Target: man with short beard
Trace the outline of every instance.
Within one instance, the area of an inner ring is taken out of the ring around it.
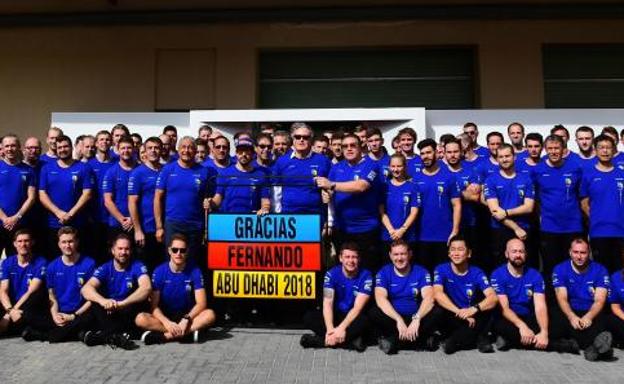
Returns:
[[[490,155],[491,151],[484,147],[479,145],[478,142],[479,131],[477,125],[472,122],[468,122],[463,125],[463,133],[468,135],[471,139],[472,143],[472,149],[479,157],[486,158]],[[502,137],[499,132],[499,134],[501,137],[501,141],[505,141]]]
[[[273,149],[274,159],[276,160],[280,157],[287,153],[291,150],[292,140],[288,132],[281,130],[277,130],[273,135]]]

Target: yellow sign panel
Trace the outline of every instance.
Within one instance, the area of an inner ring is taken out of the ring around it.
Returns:
[[[262,271],[253,271],[215,270],[213,273],[213,293],[214,297],[244,298],[293,299],[315,299],[315,272],[284,272]]]

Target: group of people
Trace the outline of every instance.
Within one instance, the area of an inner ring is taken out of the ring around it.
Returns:
[[[570,131],[558,124],[545,139],[538,133],[525,134],[523,125],[516,122],[507,126],[508,143],[501,132],[490,132],[486,138],[486,148],[478,145],[478,125],[467,122],[456,135],[442,135],[437,142],[429,138],[420,141],[412,128],[401,128],[387,151],[381,130],[362,124],[347,132],[329,131],[316,134],[307,123],[293,123],[288,132],[263,123],[256,134],[244,131],[235,134],[232,141],[209,125],[200,126],[197,136],[178,139],[176,126],[166,126],[160,135],[144,139],[123,125],[72,140],[55,126],[47,132],[45,155],[37,138],[27,137],[22,151],[20,139],[11,133],[2,137],[0,171],[0,250],[8,256],[18,253],[16,235],[26,229],[35,255],[42,255],[52,267],[60,255],[66,256],[59,235],[69,227],[81,241],[79,254],[92,256],[94,265],[107,265],[118,241],[128,242],[137,263],[155,275],[131,295],[133,302],[157,302],[157,270],[166,264],[173,270],[172,249],[184,249],[189,262],[205,273],[205,241],[207,216],[216,212],[248,214],[253,213],[318,214],[322,219],[326,254],[338,253],[342,276],[352,284],[343,252],[357,252],[357,269],[377,275],[375,283],[357,287],[375,293],[376,304],[367,316],[385,332],[384,350],[397,349],[388,322],[396,320],[399,340],[414,340],[417,334],[402,316],[418,306],[418,319],[435,319],[434,324],[464,321],[477,336],[493,329],[484,313],[496,307],[496,283],[491,290],[486,274],[496,273],[509,257],[509,245],[522,246],[528,266],[545,277],[546,302],[559,305],[575,331],[591,327],[599,306],[561,305],[559,285],[576,279],[557,280],[556,268],[566,262],[578,276],[584,276],[584,266],[569,258],[574,244],[586,246],[593,268],[606,273],[605,279],[591,279],[591,285],[601,280],[605,286],[568,287],[566,298],[587,288],[596,299],[621,277],[624,232],[624,154],[617,151],[620,134],[612,127],[604,127],[598,136],[591,127],[581,126],[574,133],[579,152],[569,150]],[[410,287],[413,301],[404,312],[393,309],[394,280],[405,275],[417,274],[420,282]],[[78,303],[104,303],[101,294],[107,286],[90,275],[79,277],[81,295],[74,297]],[[459,250],[471,258],[468,298],[444,290],[446,280],[462,281],[468,264],[457,263]],[[154,325],[154,318],[167,326],[163,337],[179,336],[179,327],[173,327],[155,310],[131,319],[137,326]],[[596,347],[601,358],[608,358],[612,337],[601,329],[590,343],[578,341],[580,348]],[[542,316],[535,318],[542,330],[529,337],[524,327],[520,341],[531,340],[537,348],[546,346]],[[9,290],[2,324],[9,325],[19,299]],[[345,336],[328,332],[323,343],[336,346]],[[448,342],[444,350],[461,349],[462,342]],[[47,285],[54,308],[52,280],[48,270]],[[392,255],[395,251],[406,254],[397,266]],[[474,298],[479,290],[486,297],[474,308]],[[593,316],[579,318],[572,313],[589,310]],[[363,298],[352,304],[362,310],[367,301]],[[96,329],[107,337],[120,332]],[[622,310],[612,310],[620,322],[624,317]],[[101,311],[76,308],[79,314]],[[171,245],[182,237],[185,247]],[[325,329],[332,328],[323,311]],[[503,314],[510,313],[500,298]],[[518,327],[517,315],[508,320]],[[536,298],[537,281],[530,294]],[[11,280],[11,274],[4,274],[2,280]],[[386,265],[389,254],[394,266]],[[51,311],[52,319],[63,319]],[[354,320],[347,310],[345,319]]]

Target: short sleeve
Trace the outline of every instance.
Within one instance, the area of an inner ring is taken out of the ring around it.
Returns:
[[[36,178],[35,172],[29,167],[27,167],[27,175],[28,173],[27,180],[27,185],[30,187],[37,187]]]
[[[368,183],[373,184],[377,181],[379,173],[377,164],[371,161],[370,161],[368,162],[367,162],[363,170],[363,179],[367,181]]]
[[[415,183],[411,183],[411,189],[410,193],[411,201],[411,207],[415,207],[417,208],[421,207],[421,205],[420,192],[418,187]]]
[[[137,168],[131,172],[131,173],[128,180],[128,195],[131,196],[136,196],[140,195],[140,192],[142,188],[142,179],[140,173]]]
[[[435,268],[434,273],[434,279],[433,284],[436,285],[443,285],[444,273],[444,272],[441,267],[442,266],[439,266]]]
[[[485,291],[486,289],[491,288],[490,282],[484,272],[479,269],[478,268],[475,274],[475,283],[480,287],[481,291]]]
[[[165,166],[161,171],[157,179],[156,184],[156,189],[161,190],[166,190],[167,188],[167,183],[170,171],[170,167]]]
[[[153,288],[155,291],[159,291],[163,289],[164,277],[162,272],[162,268],[156,268],[152,275],[152,282]]]
[[[368,270],[364,270],[363,273],[362,279],[362,283],[359,288],[358,293],[364,294],[370,296],[372,293],[373,286],[372,275]]]
[[[486,199],[497,199],[495,184],[495,183],[492,177],[488,177],[485,182],[484,185],[483,192]]]
[[[204,280],[201,272],[199,268],[194,268],[192,272],[192,276],[191,276],[193,284],[195,290],[203,289],[204,287]]]
[[[580,188],[579,193],[579,197],[582,199],[587,197],[589,196],[590,176],[584,173],[581,180]]]
[[[95,177],[91,167],[84,165],[81,172],[83,173],[82,188],[84,190],[90,190],[94,188],[95,181]]]
[[[0,261],[0,281],[9,279],[8,265],[6,265],[7,263],[7,259],[3,259],[5,260]]]
[[[421,288],[424,287],[430,286],[432,285],[431,276],[429,272],[423,269],[421,272],[422,272],[419,277],[419,284]]]
[[[544,294],[545,292],[545,284],[544,280],[542,276],[539,272],[535,271],[534,275],[533,284],[533,291],[536,293]]]
[[[535,185],[532,180],[531,178],[527,177],[526,184],[525,194],[524,196],[525,198],[534,199],[535,197]]]
[[[334,286],[334,284],[332,276],[332,269],[331,269],[327,271],[326,272],[324,276],[323,284],[323,288],[325,289],[335,289]]]
[[[105,193],[114,193],[115,191],[115,177],[116,167],[114,166],[110,168],[109,168],[105,174],[102,181],[102,192]]]
[[[450,193],[450,197],[453,198],[460,198],[461,196],[461,191],[459,185],[459,180],[454,176],[456,175],[452,175],[449,179],[449,185],[448,185]]]
[[[96,278],[98,281],[102,282],[106,275],[106,268],[108,264],[104,264],[97,268],[96,268],[94,272],[92,277]]]
[[[552,284],[554,288],[565,287],[565,282],[562,269],[561,270],[560,266],[556,266],[553,271],[552,276]]]
[[[490,282],[492,287],[495,291],[497,295],[506,295],[506,293],[503,286],[502,287],[502,282],[496,270],[492,275],[490,279]]]
[[[387,290],[388,288],[389,282],[385,274],[386,269],[384,268],[377,273],[376,277],[376,281],[375,283],[376,287],[378,287],[383,288]]]
[[[609,289],[610,285],[610,280],[609,275],[605,267],[601,265],[598,272],[598,277],[596,280],[596,287],[605,288],[605,289]]]
[[[47,281],[47,287],[51,289],[55,288],[56,281],[55,280],[55,273],[54,262],[52,262],[48,264],[47,269],[47,276],[48,274]]]
[[[48,182],[48,165],[45,165],[42,169],[40,173],[39,183],[38,188],[40,190],[46,191]]]

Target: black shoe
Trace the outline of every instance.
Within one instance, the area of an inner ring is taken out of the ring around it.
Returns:
[[[104,334],[100,331],[88,331],[79,333],[79,340],[83,342],[85,345],[90,346],[102,345],[105,344],[105,339]]]
[[[618,360],[618,358],[614,356],[614,352],[613,347],[606,352],[601,354],[599,354],[599,360],[607,362],[614,362]]]
[[[47,340],[47,336],[46,334],[31,327],[26,327],[23,331],[21,335],[22,339],[28,342],[35,341],[45,341]]]
[[[365,342],[364,341],[362,336],[358,336],[350,342],[350,347],[358,352],[363,352],[366,350],[367,346]]]
[[[607,331],[603,331],[596,336],[593,342],[593,345],[596,349],[599,354],[607,353],[612,347],[612,342],[613,338],[611,333]]]
[[[379,340],[378,345],[379,343],[379,349],[388,355],[396,354],[398,352],[397,343],[397,342],[389,338],[384,337],[380,337]]]
[[[483,336],[484,337],[480,337],[477,343],[477,348],[479,352],[484,353],[494,353],[495,351],[491,343],[487,337]]]
[[[300,341],[300,345],[304,348],[321,348],[325,347],[325,343],[324,341],[321,337],[314,334],[304,334],[303,336],[302,334]]]
[[[554,340],[550,342],[550,349],[557,352],[562,353],[580,354],[580,347],[578,343],[575,339],[557,339],[559,340]]]
[[[129,335],[125,334],[110,334],[106,339],[106,343],[114,349],[119,348],[126,350],[135,350],[139,348],[139,346],[131,340],[129,339]]]
[[[588,347],[583,351],[584,357],[587,361],[597,361],[598,359],[599,354],[596,347],[593,345],[591,345]]]
[[[143,341],[145,345],[147,345],[162,344],[166,342],[166,338],[162,332],[152,331],[146,331],[141,337],[141,341]]]
[[[511,345],[501,336],[498,336],[496,340],[495,346],[498,351],[508,351],[511,349]]]
[[[439,348],[439,341],[437,336],[435,335],[431,335],[426,339],[424,347],[426,351],[436,352]]]
[[[443,344],[443,351],[444,353],[449,355],[453,354],[459,350],[459,346],[458,345],[452,338],[448,338]]]

